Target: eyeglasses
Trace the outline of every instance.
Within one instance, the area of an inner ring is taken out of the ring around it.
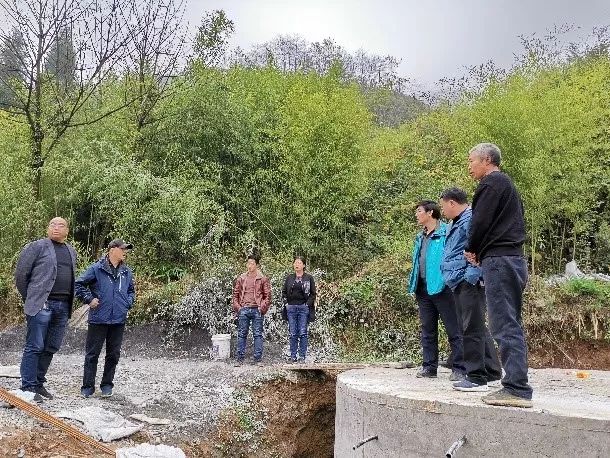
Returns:
[[[49,225],[49,227],[53,227],[64,228],[68,226],[64,223],[60,222],[50,222]]]

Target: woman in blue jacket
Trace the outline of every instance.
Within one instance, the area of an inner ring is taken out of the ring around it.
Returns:
[[[135,292],[132,270],[124,263],[127,251],[133,247],[119,238],[109,242],[107,255],[88,267],[82,275],[75,281],[75,294],[84,303],[89,305],[88,328],[86,343],[86,353],[84,367],[83,384],[81,390],[82,397],[88,398],[94,393],[98,359],[103,345],[106,344],[106,352],[104,370],[100,386],[102,397],[112,396],[114,373],[120,357],[120,353],[128,310],[132,307],[135,299]]]
[[[418,234],[415,241],[412,261],[413,267],[410,278],[409,287],[409,292],[415,294],[418,305],[421,325],[421,338],[423,357],[422,369],[417,373],[417,377],[425,377],[432,378],[437,376],[438,362],[438,318],[442,320],[447,333],[453,359],[452,373],[450,377],[450,381],[459,381],[464,379],[463,351],[461,326],[451,290],[444,283],[440,268],[445,242],[447,230],[447,225],[440,220],[440,207],[435,201],[425,200],[416,205],[416,218],[419,225],[423,226],[423,230]]]

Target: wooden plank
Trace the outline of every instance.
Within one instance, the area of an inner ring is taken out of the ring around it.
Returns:
[[[415,367],[415,365],[408,361],[402,361],[398,362],[372,363],[342,362],[324,362],[302,363],[282,364],[277,367],[284,370],[299,371],[346,371],[348,370],[374,367],[402,369]]]

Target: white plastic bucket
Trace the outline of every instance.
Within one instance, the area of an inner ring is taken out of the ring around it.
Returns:
[[[215,360],[228,359],[230,355],[230,348],[231,334],[216,334],[212,336],[212,353],[211,358]]]

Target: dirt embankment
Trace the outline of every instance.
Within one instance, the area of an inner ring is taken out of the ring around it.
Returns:
[[[318,371],[301,371],[287,376],[266,381],[254,386],[246,387],[247,393],[242,405],[238,403],[226,411],[220,420],[216,430],[207,440],[190,450],[193,456],[230,457],[332,457],[334,444],[335,398],[336,375]]]
[[[574,340],[558,343],[550,342],[548,346],[541,346],[530,352],[529,357],[529,366],[535,368],[554,368],[577,369],[602,370],[610,371],[610,342],[603,340]]]

